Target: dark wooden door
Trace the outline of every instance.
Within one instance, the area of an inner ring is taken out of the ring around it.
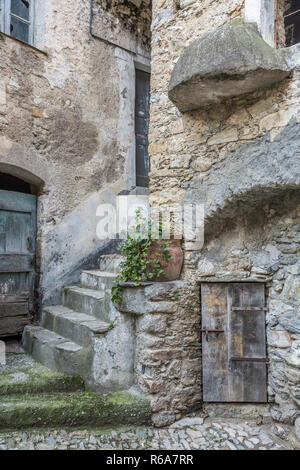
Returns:
[[[0,337],[10,336],[21,334],[25,325],[30,322],[33,309],[34,275],[36,234],[36,197],[29,194],[0,190]]]
[[[210,402],[267,402],[267,380],[265,314],[265,289],[263,284],[259,283],[203,283],[201,287],[202,321],[203,393],[203,401]]]
[[[136,85],[135,108],[135,124],[136,146],[136,185],[138,186],[147,187],[149,182],[149,175],[150,163],[148,151],[148,133],[149,127],[150,105],[150,74],[136,69]]]

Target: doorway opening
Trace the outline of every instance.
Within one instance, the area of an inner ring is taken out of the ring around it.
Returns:
[[[268,359],[266,355],[266,329],[265,284],[255,282],[233,282],[229,283],[212,282],[201,284],[202,354],[203,402],[258,403],[267,403],[267,369]]]
[[[28,194],[33,194],[32,187],[31,185],[23,180],[12,175],[0,172],[0,190],[12,191],[17,192]]]
[[[0,338],[5,338],[20,336],[25,326],[32,321],[35,308],[36,262],[37,203],[37,188],[29,183],[13,175],[0,172]]]

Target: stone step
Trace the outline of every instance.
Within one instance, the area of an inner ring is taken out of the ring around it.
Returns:
[[[116,273],[97,270],[86,270],[81,273],[81,285],[89,288],[102,290],[106,289],[110,289],[114,284],[116,277]]]
[[[71,376],[55,371],[53,371],[38,363],[29,356],[25,354],[6,354],[6,365],[0,366],[0,396],[5,395],[41,394],[44,393],[69,392],[81,391],[85,390],[85,385],[83,379],[79,376]]]
[[[75,286],[63,287],[63,305],[75,311],[85,313],[96,317],[104,321],[108,320],[108,316],[106,302],[105,293],[100,290],[90,289],[86,287]]]
[[[121,392],[106,394],[101,394],[89,392],[78,392],[76,393],[65,393],[40,395],[8,396],[2,396],[0,404],[0,428],[5,429],[23,429],[33,427],[44,427],[89,426],[100,427],[104,426],[133,425],[138,426],[151,424],[151,412],[149,404],[147,400],[125,392]]]
[[[50,369],[73,375],[84,377],[89,373],[89,365],[90,359],[88,350],[64,337],[54,332],[39,326],[29,325],[25,327],[23,334],[23,346],[26,352],[31,355],[34,359],[43,364]]]
[[[47,329],[55,332],[64,337],[69,339],[82,346],[86,346],[87,347],[91,345],[93,337],[105,334],[109,329],[110,325],[107,323],[95,318],[95,317],[84,313],[80,313],[61,305],[56,306],[45,307],[42,313],[41,322],[41,326]]]
[[[124,257],[123,257],[118,254],[110,254],[108,255],[104,255],[100,256],[99,265],[99,270],[101,271],[105,271],[112,272],[116,274],[120,273],[120,264],[124,259]]]

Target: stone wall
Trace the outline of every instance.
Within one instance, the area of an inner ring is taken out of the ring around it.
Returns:
[[[199,328],[200,324],[198,286],[178,281],[172,282],[154,283],[139,287],[129,287],[124,289],[122,311],[126,315],[134,315],[136,328],[135,371],[135,382],[144,395],[150,399],[153,416],[153,423],[157,426],[162,426],[170,424],[179,419],[189,410],[195,410],[201,407],[201,358]]]
[[[299,285],[298,281],[299,247],[299,197],[297,191],[299,187],[299,91],[300,77],[299,44],[283,52],[293,73],[278,85],[225,101],[220,105],[181,114],[168,98],[168,86],[174,66],[186,46],[205,32],[228,23],[233,18],[244,17],[243,1],[185,1],[175,2],[168,0],[161,2],[156,0],[153,9],[151,121],[150,128],[151,180],[150,204],[164,207],[176,203],[205,203],[205,245],[202,250],[194,250],[191,244],[184,243],[185,257],[182,279],[191,285],[191,302],[197,305],[199,293],[195,288],[196,284],[208,277],[217,281],[261,280],[267,283],[267,298],[270,308],[267,318],[268,330],[268,347],[271,360],[269,371],[269,400],[274,403],[272,411],[273,418],[292,423],[299,412]],[[191,316],[186,312],[183,322],[189,322]],[[184,405],[190,405],[188,397]]]
[[[11,173],[35,184],[38,195],[38,269],[41,275],[41,290],[45,302],[55,302],[60,285],[78,280],[79,268],[90,265],[101,250],[109,250],[109,240],[101,241],[96,238],[96,208],[100,203],[113,202],[119,192],[132,186],[134,174],[134,118],[135,62],[149,64],[149,47],[143,38],[147,31],[149,36],[150,7],[143,2],[143,12],[136,27],[130,29],[116,17],[117,29],[111,31],[109,39],[130,47],[132,53],[121,50],[91,36],[89,32],[90,12],[90,0],[79,1],[72,0],[57,6],[57,2],[36,0],[35,49],[1,34],[0,48],[0,171]],[[100,35],[101,22],[106,21],[109,14],[99,10],[95,5],[93,32]],[[144,25],[142,35],[135,32]]]

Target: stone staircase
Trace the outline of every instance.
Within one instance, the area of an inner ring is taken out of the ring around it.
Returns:
[[[128,389],[133,383],[133,373],[134,353],[133,349],[134,327],[133,319],[126,317],[116,310],[111,301],[111,289],[118,271],[121,257],[117,255],[107,255],[101,257],[99,270],[83,271],[81,275],[80,286],[62,287],[62,305],[52,306],[47,306],[43,310],[39,326],[30,325],[25,328],[23,336],[23,347],[34,359],[51,369],[72,375],[80,375],[84,379],[87,389],[106,392]]]
[[[86,391],[84,382],[81,377],[50,370],[44,366],[35,362],[31,357],[25,354],[19,353],[17,354],[7,354],[6,365],[0,365],[0,434],[3,429],[20,429],[44,427],[53,428],[70,426],[83,427],[93,427],[135,425],[137,426],[151,423],[151,409],[147,400],[125,391],[103,394]]]

